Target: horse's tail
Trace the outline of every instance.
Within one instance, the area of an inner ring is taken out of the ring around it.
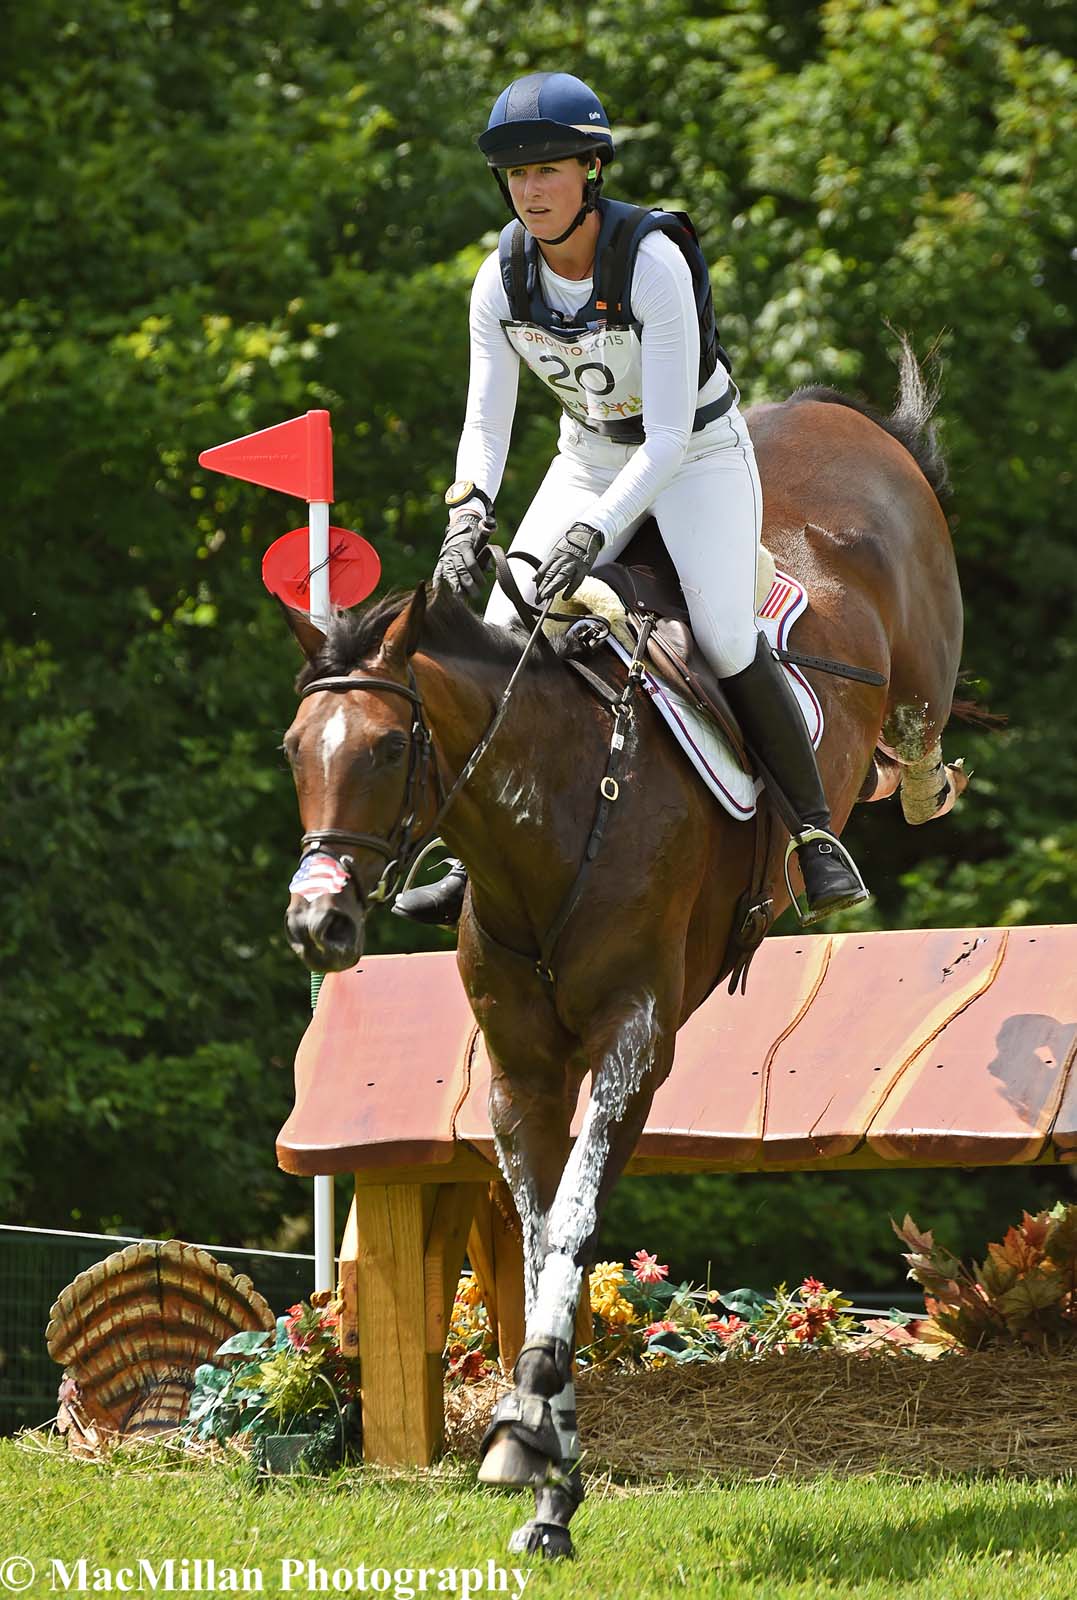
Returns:
[[[847,406],[866,416],[899,442],[914,459],[940,502],[944,502],[950,491],[949,469],[932,418],[941,394],[941,363],[937,353],[937,342],[929,351],[922,369],[906,333],[896,332],[899,343],[899,391],[896,404],[890,416],[885,416],[871,405],[824,386],[812,386],[796,390],[791,400],[811,400]]]
[[[925,363],[929,375],[927,380],[905,333],[898,333],[900,352],[898,357],[899,375],[899,393],[895,408],[883,425],[912,455],[940,502],[949,496],[951,486],[948,465],[939,442],[937,430],[932,418],[941,394],[941,361],[938,355],[938,341],[929,350]]]

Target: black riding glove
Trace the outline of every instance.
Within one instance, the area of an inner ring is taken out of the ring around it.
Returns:
[[[556,543],[536,573],[534,582],[538,601],[545,602],[561,592],[566,598],[572,595],[590,571],[605,543],[604,534],[585,523],[579,522],[568,529]]]
[[[469,511],[454,519],[447,529],[434,572],[434,584],[445,583],[458,595],[474,595],[481,587],[483,560],[490,537],[497,530],[493,515],[482,516],[476,511]]]

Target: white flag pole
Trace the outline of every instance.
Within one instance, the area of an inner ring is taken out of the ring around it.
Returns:
[[[311,621],[324,632],[328,626],[330,603],[329,568],[329,502],[309,502],[309,592]],[[335,1258],[336,1248],[333,1178],[327,1174],[314,1177],[315,1290],[334,1291],[336,1284]]]

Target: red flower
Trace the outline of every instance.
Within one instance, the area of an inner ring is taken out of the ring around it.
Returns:
[[[663,1332],[671,1331],[676,1332],[677,1330],[676,1324],[671,1320],[665,1319],[653,1323],[647,1326],[644,1331],[644,1336],[648,1339]]]
[[[816,1278],[808,1276],[803,1280],[800,1291],[802,1296],[816,1296],[825,1292],[826,1286],[821,1281]]]
[[[467,1382],[478,1380],[485,1374],[486,1359],[481,1349],[466,1351],[461,1347],[455,1345],[454,1349],[460,1349],[461,1353],[457,1359],[451,1362],[449,1370],[450,1376],[458,1378],[462,1381]]]
[[[656,1255],[650,1255],[641,1248],[631,1260],[631,1264],[636,1281],[642,1284],[659,1283],[668,1276],[669,1269],[667,1265],[658,1264]]]
[[[705,1318],[705,1327],[719,1337],[723,1343],[729,1343],[738,1331],[746,1326],[745,1321],[733,1314],[721,1318],[713,1317]]]

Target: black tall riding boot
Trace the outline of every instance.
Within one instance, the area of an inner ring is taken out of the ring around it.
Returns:
[[[870,896],[850,854],[831,831],[831,819],[806,725],[795,695],[765,636],[760,632],[754,661],[744,670],[721,681],[751,750],[767,769],[793,809],[799,825],[793,833],[788,852],[796,850],[805,885],[807,912],[796,906],[803,925],[811,924],[838,910],[866,901]]]
[[[428,925],[454,926],[460,919],[467,882],[467,873],[461,861],[450,857],[447,862],[449,870],[436,883],[408,890],[398,895],[392,907],[392,913]]]

